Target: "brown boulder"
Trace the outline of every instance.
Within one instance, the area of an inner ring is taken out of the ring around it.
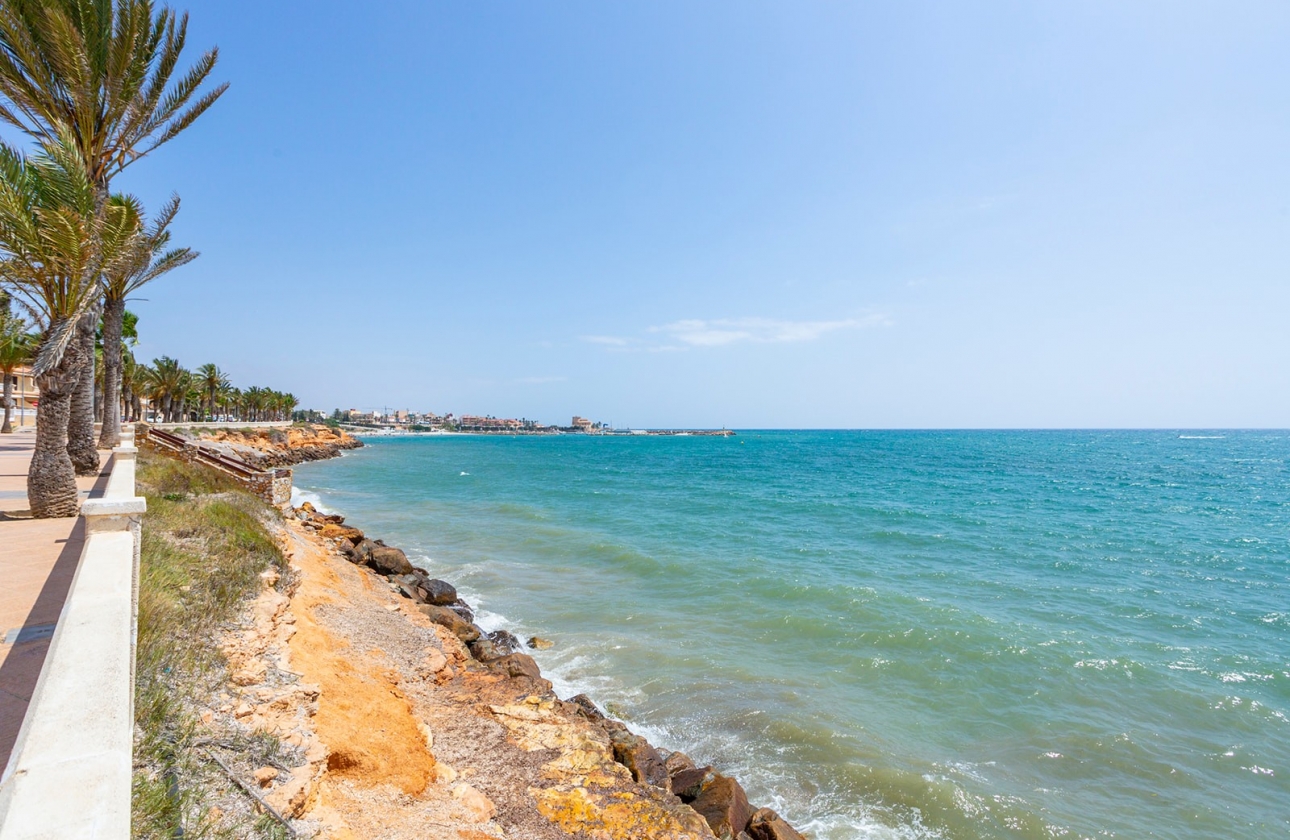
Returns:
[[[474,610],[463,600],[459,598],[447,607],[455,612],[469,622],[473,622],[474,616]]]
[[[686,770],[695,769],[696,766],[693,760],[687,755],[679,751],[674,751],[667,754],[665,758],[665,767],[667,768],[669,775],[674,775],[681,771]]]
[[[643,738],[628,731],[624,730],[610,734],[615,760],[630,771],[634,780],[670,791],[670,780],[664,761],[655,748]]]
[[[481,635],[479,628],[464,619],[451,609],[433,605],[422,605],[417,608],[433,622],[444,627],[454,634],[461,641],[468,644],[479,639]]]
[[[544,638],[536,636],[532,636],[527,641],[527,646],[531,649],[536,649],[543,650],[552,648],[554,646],[554,642]]]
[[[420,582],[420,586],[426,591],[425,599],[427,603],[442,606],[448,606],[454,604],[458,599],[458,594],[452,585],[444,581],[437,579],[426,578]]]
[[[377,545],[372,548],[367,563],[374,569],[383,574],[394,574],[401,575],[411,573],[412,567],[403,551],[397,548]]]
[[[490,667],[512,677],[526,677],[537,680],[541,678],[540,668],[532,657],[518,653],[513,653],[501,657],[491,663]]]
[[[672,774],[670,778],[671,791],[684,802],[691,803],[700,795],[705,784],[713,780],[715,773],[711,766],[684,769]]]
[[[489,638],[481,638],[471,642],[468,646],[472,656],[478,661],[482,663],[490,662],[501,658],[507,654],[498,649],[494,642]]]
[[[748,827],[752,812],[745,793],[737,781],[732,778],[716,773],[702,788],[697,798],[691,803],[691,807],[703,817],[719,840],[734,840],[737,835]]]
[[[576,706],[581,714],[591,720],[596,721],[604,721],[605,717],[592,700],[585,694],[578,694],[568,701]]]
[[[775,811],[767,808],[760,808],[752,814],[746,830],[752,840],[805,840],[803,836],[782,819]]]
[[[364,533],[359,529],[332,523],[328,523],[323,525],[319,531],[320,535],[328,538],[348,540],[351,544],[356,544],[360,542],[364,539]]]
[[[521,649],[521,644],[518,638],[508,631],[504,630],[496,630],[488,633],[487,637],[494,645],[499,652],[504,655],[517,652]]]

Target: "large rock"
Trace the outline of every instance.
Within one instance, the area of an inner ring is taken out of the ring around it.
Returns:
[[[519,653],[513,653],[501,657],[491,663],[490,667],[511,677],[526,677],[537,680],[541,678],[540,668],[532,657]]]
[[[370,555],[367,561],[368,565],[382,574],[404,575],[412,573],[412,566],[402,550],[392,547],[377,545],[371,549]]]
[[[579,694],[569,699],[569,702],[577,706],[580,713],[589,719],[595,721],[602,721],[606,719],[604,715],[590,698],[585,694]]]
[[[487,633],[487,637],[494,645],[498,651],[504,655],[517,652],[521,650],[521,644],[518,638],[508,631],[501,629]]]
[[[479,628],[464,619],[457,613],[449,608],[432,605],[422,605],[417,608],[433,622],[444,627],[454,634],[461,641],[468,644],[477,640],[482,636]]]
[[[704,786],[714,779],[715,773],[711,766],[686,768],[671,774],[670,785],[672,792],[684,802],[691,803],[700,795]]]
[[[748,827],[752,812],[745,793],[736,780],[716,772],[710,781],[704,784],[697,798],[691,803],[691,807],[703,817],[719,840],[735,840],[736,836]]]
[[[485,637],[469,643],[469,649],[473,657],[478,661],[482,663],[486,663],[499,659],[507,654],[507,652],[500,651],[494,642],[489,638]]]
[[[696,764],[689,756],[682,752],[678,751],[669,752],[665,757],[665,767],[667,768],[669,775],[674,775],[684,770],[688,770],[695,769]]]
[[[364,533],[359,529],[332,523],[327,523],[322,526],[318,533],[322,536],[327,538],[342,539],[354,544],[358,544],[364,540]]]
[[[455,602],[447,606],[452,610],[469,622],[473,622],[474,618],[474,612],[470,605],[459,597]]]
[[[746,830],[749,837],[753,840],[805,840],[803,836],[782,819],[775,811],[763,807],[752,814]]]
[[[442,606],[448,606],[454,604],[458,599],[458,593],[452,585],[443,580],[427,578],[419,584],[425,591],[425,599],[427,603]]]
[[[654,747],[643,738],[623,729],[610,735],[615,760],[630,771],[634,780],[670,791],[670,781],[668,772],[663,759]]]

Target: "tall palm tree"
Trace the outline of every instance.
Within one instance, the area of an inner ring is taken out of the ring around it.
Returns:
[[[188,386],[189,373],[173,358],[165,356],[154,360],[152,366],[144,371],[145,389],[155,410],[160,409],[160,418],[153,418],[158,422],[171,422],[175,412]]]
[[[168,272],[196,259],[198,253],[187,248],[167,249],[170,239],[169,226],[179,209],[179,197],[172,197],[150,226],[145,225],[143,208],[132,198],[113,197],[112,201],[119,204],[131,231],[124,257],[117,262],[118,271],[104,276],[103,345],[104,383],[103,390],[103,423],[98,444],[100,448],[109,449],[119,445],[121,421],[119,395],[121,374],[122,342],[127,298],[141,287]]]
[[[141,415],[141,402],[142,392],[145,386],[143,374],[147,367],[137,364],[131,351],[127,349],[123,352],[122,367],[122,399],[126,419],[131,422],[137,422]]]
[[[0,5],[0,122],[8,123],[45,146],[67,142],[80,159],[94,190],[96,207],[101,213],[109,199],[111,177],[178,135],[206,111],[228,89],[225,83],[200,93],[218,61],[218,49],[207,50],[185,74],[175,75],[186,41],[187,14],[180,16],[167,7],[157,8],[151,0],[5,0]],[[93,371],[74,394],[69,429],[71,455],[81,473],[98,469],[93,434]],[[80,330],[81,355],[92,355],[92,334],[98,318],[87,330]]]
[[[101,294],[100,276],[111,268],[120,246],[118,212],[98,210],[94,188],[69,137],[28,157],[0,143],[0,275],[45,329],[32,369],[42,396],[38,405],[37,437],[28,477],[28,500],[36,517],[73,516],[79,507],[74,469],[68,450],[68,423],[71,399],[92,356],[96,306]]]
[[[242,419],[242,410],[243,392],[230,384],[226,387],[221,389],[220,394],[220,399],[225,413],[238,420]]]
[[[214,420],[216,412],[216,399],[221,390],[230,384],[229,377],[213,363],[206,363],[199,367],[195,373],[196,379],[202,390],[206,399],[208,419]]]
[[[226,91],[227,82],[198,95],[219,60],[217,47],[205,52],[186,73],[174,78],[186,41],[187,14],[180,16],[167,7],[157,8],[151,0],[6,0],[0,4],[0,97],[7,101],[0,108],[0,118],[46,146],[68,133],[102,204],[106,202],[111,177],[184,131]]]
[[[16,368],[30,361],[35,344],[32,336],[27,333],[25,321],[9,313],[7,298],[4,307],[0,312],[0,373],[3,377],[3,423],[0,427],[0,433],[8,434],[12,432],[11,419],[11,410],[13,406],[13,374]]]

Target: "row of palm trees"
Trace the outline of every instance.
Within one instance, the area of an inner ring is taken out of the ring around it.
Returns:
[[[196,422],[217,420],[245,422],[289,420],[299,401],[292,394],[256,386],[240,389],[233,386],[228,376],[214,364],[208,362],[194,371],[185,370],[177,360],[165,356],[154,360],[151,366],[128,364],[123,370],[123,390],[130,394],[132,398],[122,401],[129,421],[151,419],[155,422]],[[144,398],[148,399],[151,410],[149,418],[142,404]]]
[[[185,72],[179,68],[186,41],[187,17],[147,0],[0,0],[0,120],[27,139],[26,149],[0,143],[0,284],[31,319],[40,336],[31,367],[40,393],[35,447],[27,480],[28,502],[35,517],[73,516],[79,508],[75,476],[98,471],[98,448],[116,446],[120,439],[123,375],[122,333],[126,300],[144,285],[198,257],[195,250],[171,247],[169,228],[180,207],[175,196],[150,220],[138,198],[111,190],[114,177],[191,126],[225,92],[227,85],[206,86],[219,56],[216,48],[203,53]],[[103,426],[97,443],[94,432],[96,337],[102,326]]]

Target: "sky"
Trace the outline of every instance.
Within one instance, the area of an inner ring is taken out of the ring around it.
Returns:
[[[114,182],[157,208],[173,190],[184,199],[175,241],[202,251],[200,259],[140,293],[140,359],[170,354],[191,368],[213,360],[239,384],[293,391],[305,407],[450,411],[568,423],[573,413],[625,427],[841,428],[1290,427],[1290,4],[1283,2],[611,2],[259,2],[190,0],[190,50],[218,44],[226,96],[190,130]]]

